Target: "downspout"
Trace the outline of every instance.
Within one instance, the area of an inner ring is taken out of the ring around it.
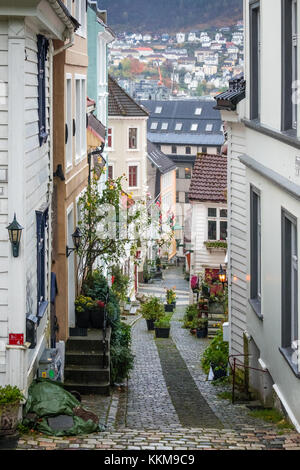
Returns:
[[[71,36],[69,42],[60,48],[54,51],[53,53],[53,57],[57,55],[66,50],[74,45],[75,39],[75,33],[73,32],[72,31]]]

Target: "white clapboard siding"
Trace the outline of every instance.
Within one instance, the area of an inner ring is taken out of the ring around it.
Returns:
[[[246,214],[246,189],[245,168],[237,158],[245,152],[243,132],[241,126],[233,124],[230,133],[231,150],[228,165],[228,178],[230,187],[228,193],[229,198],[228,203],[229,225],[228,229],[229,243],[229,255],[230,289],[231,350],[231,354],[244,354],[243,341],[243,335],[246,328],[247,290],[247,284],[246,280],[247,272],[247,237]]]

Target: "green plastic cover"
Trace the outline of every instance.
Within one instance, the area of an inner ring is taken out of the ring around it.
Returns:
[[[103,431],[105,427],[99,423],[94,414],[82,408],[81,403],[70,393],[64,389],[63,384],[46,379],[37,379],[29,386],[28,397],[24,410],[24,415],[23,424],[33,428],[38,431],[45,434],[59,436],[69,436],[83,434],[88,434],[99,431]],[[73,416],[73,425],[71,428],[69,423],[66,429],[54,429],[49,425],[48,418],[59,416],[61,417],[62,415]]]

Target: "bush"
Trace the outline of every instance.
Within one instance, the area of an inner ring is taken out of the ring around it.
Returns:
[[[131,351],[131,327],[119,321],[112,333],[111,344],[111,382],[112,384],[116,383],[121,382],[129,377],[129,372],[132,370],[134,362],[134,356]]]
[[[141,312],[144,319],[149,320],[154,320],[154,321],[158,320],[164,316],[165,315],[164,306],[160,299],[154,296],[151,296],[141,307]]]
[[[112,290],[117,297],[120,301],[125,301],[127,298],[129,282],[129,277],[123,274],[121,269],[120,268],[115,266],[112,270],[112,274],[114,277],[114,281],[112,286]]]
[[[155,322],[154,326],[157,328],[170,328],[170,316],[165,316]]]
[[[184,320],[184,328],[190,328],[192,323],[193,323],[199,312],[198,313],[198,309],[197,304],[192,304],[187,307],[186,310],[183,320]]]
[[[12,404],[16,404],[23,400],[24,398],[23,394],[22,393],[19,388],[15,386],[8,385],[4,387],[0,386],[0,405]]]
[[[229,349],[228,342],[223,342],[223,334],[222,330],[219,330],[214,338],[204,352],[203,356],[201,361],[202,367],[205,373],[209,372],[211,364],[213,364],[216,366],[216,370],[220,369],[224,369],[227,367],[229,355]]]

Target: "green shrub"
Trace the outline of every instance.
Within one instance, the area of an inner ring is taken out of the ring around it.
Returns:
[[[184,320],[184,328],[186,328],[190,329],[192,326],[192,324],[197,316],[199,312],[198,313],[198,309],[197,304],[192,304],[187,307],[186,310],[183,320]]]
[[[112,270],[112,274],[114,277],[114,281],[112,286],[112,290],[117,297],[120,301],[124,301],[127,299],[129,282],[129,277],[123,274],[121,269],[119,267],[115,266]]]
[[[144,319],[149,320],[158,320],[164,316],[165,315],[164,306],[161,300],[155,296],[151,296],[141,307],[141,312]]]
[[[119,321],[112,332],[110,353],[111,361],[111,384],[121,382],[129,377],[129,374],[133,367],[134,361],[134,356],[131,351],[131,327]]]
[[[163,317],[154,323],[154,326],[157,328],[170,328],[170,318],[169,316],[165,316]]]
[[[226,368],[228,363],[229,352],[229,348],[228,343],[223,341],[223,334],[222,330],[219,330],[216,335],[213,339],[208,347],[204,352],[202,357],[201,364],[204,372],[208,373],[210,369],[212,362],[216,366],[216,370]]]
[[[14,404],[18,403],[25,398],[19,388],[15,386],[8,385],[4,387],[0,386],[0,405],[7,404]]]

